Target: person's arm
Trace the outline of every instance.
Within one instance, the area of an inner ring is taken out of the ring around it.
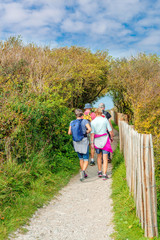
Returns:
[[[113,130],[111,131],[109,131],[111,138],[111,143],[113,140]]]
[[[71,126],[69,126],[68,133],[70,135],[72,135],[71,128]]]
[[[86,132],[86,133],[90,133],[91,131],[91,127],[89,123],[88,123],[85,125],[87,129]]]
[[[94,148],[94,133],[91,133],[91,148]]]
[[[109,122],[112,129],[112,137],[114,137],[113,127],[111,121],[111,119],[109,119]]]
[[[111,141],[113,141],[113,132],[112,128],[108,119],[106,117],[107,124],[107,128],[109,132],[111,137]]]

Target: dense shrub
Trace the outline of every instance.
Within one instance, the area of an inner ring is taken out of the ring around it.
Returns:
[[[56,175],[62,172],[62,178],[70,176],[79,169],[79,161],[77,155],[74,151],[71,138],[68,134],[68,130],[69,122],[75,117],[72,111],[66,107],[62,106],[59,101],[41,100],[41,102],[37,96],[28,99],[28,100],[11,96],[3,107],[3,114],[1,117],[2,139],[0,143],[1,147],[0,180],[0,229],[3,228],[3,224],[9,224],[8,216],[11,215],[14,210],[17,199],[26,199],[31,197],[31,192],[37,191],[36,186],[40,181],[45,191],[45,184],[46,186],[46,192],[53,192],[56,187],[57,181],[55,181]],[[38,206],[33,200],[32,208]],[[62,181],[60,178],[59,183],[60,185]]]
[[[67,134],[69,123],[74,116],[71,110],[52,101],[39,101],[36,99],[32,99],[32,104],[30,99],[26,102],[16,98],[14,100],[12,97],[12,102],[8,102],[3,108],[4,114],[3,118],[1,120],[2,134],[2,138],[1,147],[3,154],[3,162],[6,160],[14,161],[15,160],[19,163],[23,163],[27,162],[31,160],[35,154],[37,155],[43,152],[44,157],[47,161],[48,158],[48,164],[56,165],[57,152],[68,154],[74,150],[71,147],[71,139]],[[56,166],[55,169],[56,172]]]
[[[71,136],[68,135],[68,129],[70,121],[74,118],[73,107],[83,107],[86,102],[91,102],[101,95],[106,86],[109,63],[108,53],[104,52],[99,52],[93,53],[88,49],[76,47],[55,49],[43,48],[31,44],[24,46],[21,40],[14,37],[5,42],[0,42],[0,102],[2,107],[0,117],[0,185],[0,236],[8,236],[6,231],[10,231],[17,226],[16,221],[20,224],[24,222],[22,218],[14,220],[14,216],[21,215],[18,210],[18,214],[15,213],[16,203],[20,201],[24,202],[24,209],[29,206],[26,199],[31,199],[32,193],[34,197],[32,198],[30,214],[24,213],[28,216],[35,211],[35,207],[43,205],[38,202],[44,203],[45,193],[51,197],[55,189],[60,188],[56,185],[62,186],[65,181],[67,182],[71,175],[79,170],[79,161],[77,155],[73,149]],[[40,196],[34,196],[39,192]],[[57,175],[61,178],[56,180]]]
[[[2,171],[0,180],[1,182],[0,195],[4,204],[9,196],[16,198],[16,194],[26,194],[25,189],[30,188],[30,183],[36,179],[46,175],[58,173],[62,170],[69,171],[73,171],[78,164],[76,155],[73,150],[71,137],[67,134],[69,123],[74,117],[73,112],[73,108],[78,107],[82,108],[86,102],[92,102],[105,93],[105,91],[110,91],[113,97],[114,104],[120,112],[128,114],[130,122],[135,125],[135,129],[139,132],[144,133],[151,133],[153,136],[155,157],[158,201],[158,216],[160,216],[160,186],[159,182],[160,176],[160,130],[159,126],[160,114],[160,62],[158,56],[141,54],[136,57],[132,57],[129,59],[113,60],[109,57],[107,52],[97,52],[93,54],[89,49],[77,47],[53,49],[38,47],[33,44],[24,46],[20,38],[11,37],[6,42],[0,42],[0,102],[1,106],[0,123],[0,162]],[[6,170],[7,166],[14,171]],[[21,174],[25,178],[21,182]]]
[[[140,54],[136,57],[131,57],[129,60],[125,59],[117,60],[113,61],[110,73],[110,77],[109,88],[113,97],[113,100],[118,111],[123,113],[128,114],[130,123],[134,124],[136,130],[141,133],[146,134],[152,134],[153,138],[154,152],[155,159],[156,173],[158,209],[158,220],[160,221],[160,163],[160,129],[159,125],[160,121],[160,94],[159,96],[160,88],[160,61],[159,57],[155,55],[150,55]],[[159,223],[160,228],[160,222]]]
[[[108,76],[108,72],[110,65],[110,59],[107,52],[99,52],[93,53],[88,49],[77,47],[53,49],[36,47],[35,45],[31,44],[23,47],[21,39],[11,38],[8,41],[0,43],[0,84],[2,87],[3,96],[8,97],[14,92],[35,94],[39,96],[47,94],[47,99],[56,93],[62,98],[66,106],[71,107],[83,107],[86,102],[92,102],[101,95],[106,87]]]

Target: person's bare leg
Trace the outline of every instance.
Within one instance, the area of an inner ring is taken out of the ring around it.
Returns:
[[[91,159],[94,159],[94,150],[95,152],[94,148],[91,148]]]
[[[97,161],[98,167],[98,171],[102,171],[102,152],[98,154],[97,155]]]
[[[106,175],[108,166],[108,154],[104,154],[103,152],[103,174]]]
[[[81,171],[83,171],[83,167],[84,161],[83,159],[80,159],[80,165]]]
[[[95,149],[91,147],[91,159],[90,164],[91,166],[95,165],[94,156]]]
[[[86,170],[88,166],[88,161],[83,161],[83,171],[87,171]]]

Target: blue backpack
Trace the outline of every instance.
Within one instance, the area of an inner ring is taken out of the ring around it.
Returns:
[[[79,142],[80,141],[87,135],[85,134],[83,134],[81,123],[82,123],[83,119],[75,119],[77,120],[73,120],[71,123],[71,129],[73,141]]]

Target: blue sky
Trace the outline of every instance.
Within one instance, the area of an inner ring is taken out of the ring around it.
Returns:
[[[104,103],[105,105],[105,109],[108,110],[112,109],[114,106],[114,104],[112,100],[112,97],[107,94],[107,95],[98,99],[93,105],[93,107],[97,108],[98,107],[100,103]]]
[[[132,55],[135,55],[140,52],[153,53],[160,54],[160,1],[150,0],[65,0],[14,0],[0,0],[0,39],[5,41],[8,37],[21,35],[23,42],[28,43],[32,42],[42,46],[47,45],[52,48],[57,47],[76,45],[89,48],[93,51],[98,50],[108,50],[110,55],[114,57],[128,57]]]

